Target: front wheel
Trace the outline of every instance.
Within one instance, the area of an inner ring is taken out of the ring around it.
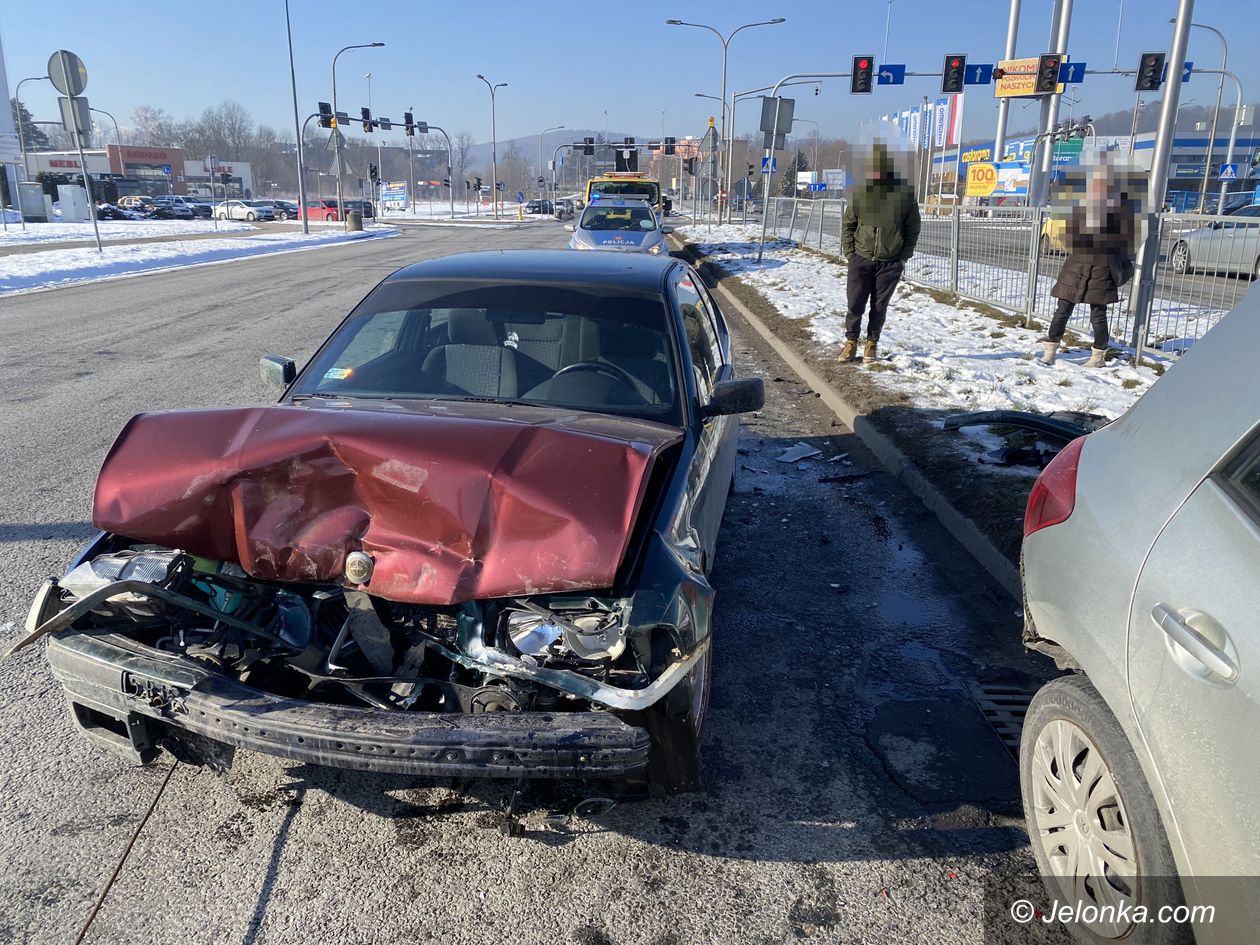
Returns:
[[[1051,242],[1048,234],[1043,233],[1040,237],[1039,242],[1039,254],[1043,256],[1051,254],[1052,249]]]
[[[1108,706],[1084,676],[1066,676],[1046,684],[1033,699],[1024,722],[1020,750],[1020,781],[1026,824],[1036,862],[1051,899],[1094,906],[1097,920],[1072,926],[1080,941],[1097,944],[1122,941],[1128,945],[1192,945],[1193,933],[1190,925],[1136,924],[1129,919],[1136,907],[1145,906],[1151,915],[1163,905],[1179,906],[1185,903],[1167,837],[1154,800],[1129,741]]]
[[[1260,280],[1260,257],[1258,257],[1253,267],[1252,276],[1253,280]]]
[[[245,218],[247,222],[252,222],[256,220],[256,215],[251,212],[246,214]]]
[[[221,221],[227,220],[227,215],[224,213],[219,213],[216,218]]]
[[[1190,271],[1190,261],[1188,244],[1182,241],[1174,245],[1171,254],[1171,265],[1174,272],[1181,273],[1186,273]]]
[[[700,760],[700,747],[706,721],[712,674],[712,643],[704,655],[698,659],[687,676],[661,700],[643,713],[643,722],[651,736],[651,751],[647,772],[649,788],[654,794],[671,794],[699,791],[703,789]]]

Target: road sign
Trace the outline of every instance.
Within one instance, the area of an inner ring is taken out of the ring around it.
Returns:
[[[827,190],[827,184],[824,182],[808,183],[808,192],[823,192]]]
[[[1086,62],[1065,62],[1060,65],[1058,77],[1058,81],[1063,84],[1076,84],[1084,82]]]
[[[1002,76],[996,80],[995,97],[1001,98],[1012,97],[1035,97],[1036,80],[1039,57],[1000,61],[996,67],[1002,71]],[[1064,89],[1061,83],[1056,89],[1057,93],[1062,93]]]
[[[21,164],[21,152],[19,138],[15,132],[0,132],[0,165],[7,164]]]
[[[967,170],[966,197],[986,197],[991,195],[997,186],[997,169],[994,163],[970,163]]]
[[[162,165],[161,169],[163,174],[167,176],[171,176],[172,170],[171,165],[167,164],[168,165]]]
[[[1182,73],[1182,77],[1181,81],[1184,83],[1190,80],[1193,71],[1194,61],[1185,61]],[[1167,81],[1167,65],[1166,63],[1161,77],[1161,81]]]
[[[824,169],[821,173],[829,190],[844,190],[846,183],[846,173],[844,169]]]
[[[525,194],[521,191],[516,192],[516,199],[518,204],[523,204],[525,201]]]
[[[770,158],[763,156],[761,159],[761,170],[763,174],[768,174],[777,172],[777,158]]]
[[[386,207],[403,209],[407,206],[408,190],[408,181],[387,181],[381,183],[381,201]]]
[[[965,73],[964,85],[986,85],[991,83],[994,66],[993,64],[986,64],[968,63]]]
[[[72,97],[80,95],[85,91],[87,80],[87,72],[83,61],[76,55],[66,50],[58,50],[50,56],[47,67],[47,74],[56,89],[63,95]]]
[[[1222,163],[1220,166],[1219,181],[1233,181],[1239,179],[1238,173],[1239,163]]]
[[[905,81],[906,64],[880,64],[877,76],[877,85],[903,85]]]

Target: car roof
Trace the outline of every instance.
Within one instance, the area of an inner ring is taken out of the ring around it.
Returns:
[[[605,195],[590,201],[587,207],[614,206],[638,206],[652,209],[652,203],[645,197],[634,195],[624,195],[609,196]]]
[[[390,275],[385,281],[432,279],[500,280],[520,282],[589,284],[593,283],[643,291],[660,292],[664,274],[679,262],[671,257],[634,254],[575,252],[571,250],[500,250],[456,254],[414,263]]]

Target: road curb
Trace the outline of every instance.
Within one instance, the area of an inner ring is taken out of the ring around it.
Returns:
[[[872,451],[883,466],[912,492],[977,562],[1018,602],[1021,598],[1021,584],[1018,568],[1003,555],[989,539],[930,482],[888,436],[876,428],[869,418],[846,401],[843,396],[807,364],[793,348],[783,341],[757,316],[719,283],[710,286],[721,298],[724,306],[737,311],[748,325],[755,330],[856,436]],[[680,248],[689,245],[677,240]]]

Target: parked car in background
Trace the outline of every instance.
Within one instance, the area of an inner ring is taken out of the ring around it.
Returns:
[[[550,199],[536,199],[526,202],[524,209],[524,213],[532,215],[551,215],[555,213],[554,202]]]
[[[299,208],[297,202],[286,200],[275,200],[273,202],[277,220],[293,220],[298,218],[299,214],[298,212]]]
[[[665,236],[673,231],[673,227],[659,224],[654,208],[644,199],[635,197],[627,198],[612,197],[594,200],[587,205],[578,223],[565,225],[565,229],[574,234],[568,245],[569,249],[646,253],[653,255],[668,255],[669,249]]]
[[[336,198],[311,198],[306,201],[305,214],[310,220],[319,221],[335,221],[340,219]],[[299,213],[299,218],[303,215]]]
[[[1041,473],[1028,500],[1022,554],[1026,644],[1075,672],[1046,684],[1032,701],[1023,724],[1020,772],[1029,839],[1050,893],[1063,902],[1156,907],[1164,899],[1215,906],[1214,920],[1187,930],[1130,921],[1095,927],[1081,941],[1223,945],[1254,940],[1254,882],[1230,886],[1218,878],[1260,876],[1260,823],[1255,816],[1254,789],[1260,782],[1260,755],[1253,748],[1260,721],[1260,610],[1256,605],[1260,555],[1260,411],[1252,353],[1260,344],[1260,294],[1252,291],[1116,421],[1068,445]]]
[[[274,209],[261,201],[233,199],[218,204],[215,208],[215,216],[221,220],[265,221],[274,220],[275,215]]]
[[[365,220],[374,219],[376,214],[374,206],[371,201],[363,200],[345,200],[346,212],[359,211]]]
[[[1169,251],[1169,258],[1172,269],[1179,274],[1200,271],[1243,275],[1260,280],[1260,205],[1246,205],[1228,214],[1226,219],[1214,221],[1198,229],[1179,236]]]
[[[195,215],[191,206],[179,195],[157,195],[152,198],[153,204],[170,210],[173,218],[183,220],[192,220]]]
[[[573,200],[568,198],[562,198],[555,202],[555,218],[559,220],[570,219],[576,214],[576,208]]]
[[[316,765],[445,777],[624,778],[664,793],[701,789],[700,753],[711,689],[714,587],[709,579],[736,460],[739,413],[761,409],[763,381],[735,376],[728,327],[699,275],[683,261],[546,251],[457,254],[410,265],[377,284],[300,371],[286,358],[262,358],[262,376],[286,389],[278,405],[144,413],[130,420],[107,455],[95,492],[93,520],[101,530],[60,579],[45,582],[31,608],[22,647],[47,636],[49,661],[73,708],[72,719],[92,742],[144,764],[157,760],[160,745],[196,744],[208,764],[236,746]]]
[[[154,206],[154,199],[147,195],[133,195],[121,196],[116,202],[117,206],[129,209],[142,209],[146,207]]]
[[[212,219],[213,213],[215,202],[208,198],[190,195],[182,197],[185,203],[193,212],[195,218]]]

